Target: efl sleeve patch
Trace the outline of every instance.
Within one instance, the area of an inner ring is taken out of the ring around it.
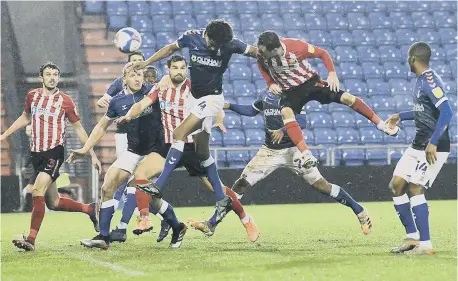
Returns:
[[[315,48],[312,44],[308,43],[308,52],[312,54],[315,52]]]
[[[441,88],[439,87],[435,87],[437,88],[432,89],[432,91],[435,97],[439,99],[440,98],[444,96],[444,94]]]

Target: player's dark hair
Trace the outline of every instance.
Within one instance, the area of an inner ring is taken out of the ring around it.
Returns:
[[[41,66],[40,65],[39,72],[40,76],[43,76],[43,73],[44,69],[48,68],[53,69],[57,69],[59,73],[60,76],[60,68],[54,63],[50,61],[47,62]]]
[[[281,46],[280,38],[279,37],[275,32],[271,31],[263,31],[259,36],[257,45],[260,46],[260,45],[265,46],[268,51],[272,51],[273,49],[278,48]]]
[[[211,21],[210,21],[208,25],[206,27],[205,32],[209,39],[210,39],[215,42],[218,46],[221,46],[230,42],[233,38],[233,31],[231,26],[230,23],[224,20],[220,19],[216,19]]]
[[[424,64],[429,65],[430,60],[432,52],[430,46],[425,42],[420,42],[413,43],[409,49],[409,57],[412,57]]]
[[[180,61],[184,61],[186,65],[187,63],[184,57],[180,55],[175,55],[173,56],[169,59],[167,61],[167,65],[169,69],[170,69],[170,68],[172,64],[172,63]]]
[[[158,75],[158,71],[156,67],[150,65],[146,67],[145,72],[154,72],[156,76]]]
[[[128,59],[127,62],[130,62],[132,56],[137,55],[141,56],[143,59],[144,61],[145,59],[145,57],[143,53],[138,51],[131,53],[128,55]]]

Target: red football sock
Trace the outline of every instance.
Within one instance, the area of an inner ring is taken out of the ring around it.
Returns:
[[[44,197],[42,196],[36,196],[32,198],[33,210],[32,208],[31,222],[30,231],[27,240],[34,244],[35,243],[35,239],[37,235],[44,217],[45,211],[45,204]]]
[[[140,217],[145,217],[149,216],[149,208],[150,196],[144,192],[141,192],[143,191],[137,189],[135,194],[137,202],[137,207],[140,213]],[[150,182],[147,180],[143,180],[137,179],[139,180],[135,180],[135,184],[147,184]]]
[[[380,123],[382,121],[381,120],[375,112],[361,99],[357,97],[354,103],[351,107],[352,109],[362,115],[368,119],[373,123],[376,125]]]
[[[241,203],[234,192],[230,189],[227,187],[225,187],[226,193],[229,197],[231,197],[233,201],[232,206],[232,208],[241,220],[242,219],[246,217],[246,214],[243,207]]]
[[[88,204],[84,204],[73,200],[68,198],[60,198],[58,206],[54,209],[57,211],[76,212],[80,212],[85,213],[89,215],[93,212],[93,207]]]
[[[298,123],[294,120],[286,123],[285,126],[288,136],[301,152],[302,152],[308,149],[307,145],[305,143],[304,136],[303,138],[303,133]]]

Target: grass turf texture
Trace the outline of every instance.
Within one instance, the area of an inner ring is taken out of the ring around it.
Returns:
[[[160,244],[155,242],[157,234],[144,234],[137,238],[131,232],[135,225],[135,218],[129,225],[127,243],[113,243],[109,250],[89,249],[81,247],[78,240],[95,236],[90,222],[86,215],[57,212],[46,213],[37,241],[37,251],[28,253],[18,252],[10,241],[27,230],[30,222],[30,214],[2,214],[2,280],[137,280],[340,280],[404,280],[439,280],[443,281],[456,280],[456,246],[457,234],[456,201],[431,201],[430,206],[430,220],[433,243],[438,253],[435,257],[423,256],[410,257],[389,254],[391,247],[400,243],[404,236],[403,228],[390,202],[365,203],[373,220],[373,232],[367,236],[362,235],[358,221],[351,210],[338,204],[277,205],[267,206],[247,206],[247,211],[254,216],[263,234],[256,244],[249,243],[244,229],[234,214],[230,214],[218,228],[214,236],[208,240],[199,232],[189,229],[181,248],[177,250],[167,249],[170,236]],[[189,218],[202,219],[210,216],[213,209],[209,207],[193,208],[176,208],[178,217],[182,220]],[[112,220],[112,228],[119,222],[119,211]],[[155,217],[151,216],[156,227],[155,232],[159,232],[159,224]]]

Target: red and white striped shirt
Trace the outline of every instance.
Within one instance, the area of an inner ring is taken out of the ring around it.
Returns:
[[[284,90],[300,85],[307,81],[317,74],[317,73],[306,60],[309,58],[321,58],[324,64],[329,72],[334,71],[334,66],[332,60],[329,55],[325,50],[308,43],[302,40],[290,38],[279,38],[284,52],[283,56],[275,56],[268,59],[258,56],[258,66],[261,73],[269,86],[275,83],[279,85]]]
[[[165,143],[173,143],[173,132],[189,114],[189,104],[186,102],[191,95],[191,81],[187,79],[175,88],[169,88],[165,91],[161,92],[158,87],[154,87],[152,91],[148,96],[153,102],[159,100],[162,113],[162,122],[164,127]],[[185,142],[189,144],[193,142],[192,136],[188,136]]]
[[[57,89],[57,93],[50,95],[43,95],[43,88],[39,88],[31,91],[27,95],[24,108],[24,112],[30,114],[32,134],[31,151],[34,152],[40,152],[49,150],[63,144],[64,142],[66,130],[66,119],[68,119],[72,124],[80,120],[76,110],[75,105],[71,97],[62,92]]]

